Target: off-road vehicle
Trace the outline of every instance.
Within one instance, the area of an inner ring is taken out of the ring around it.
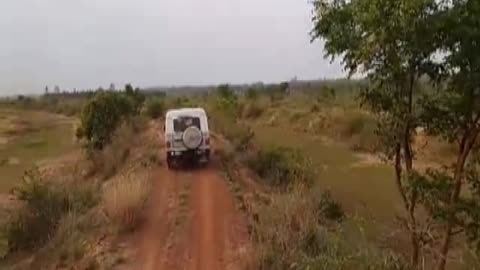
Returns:
[[[192,162],[200,162],[203,164],[207,164],[210,158],[210,138],[207,115],[204,109],[200,108],[184,108],[171,110],[166,113],[164,131],[165,131],[166,156],[168,167],[172,168],[187,161]]]

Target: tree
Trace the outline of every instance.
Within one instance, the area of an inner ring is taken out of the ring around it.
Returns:
[[[384,156],[393,163],[397,188],[401,196],[406,215],[403,219],[404,227],[409,231],[412,247],[411,262],[414,267],[418,265],[421,245],[422,233],[417,214],[418,190],[411,188],[412,177],[416,172],[414,166],[415,155],[412,145],[412,139],[418,126],[418,113],[414,103],[419,94],[417,86],[420,78],[425,74],[435,74],[432,55],[436,50],[434,38],[432,15],[438,8],[435,0],[359,0],[355,1],[335,0],[316,0],[314,4],[315,14],[313,19],[314,27],[312,34],[313,39],[325,39],[326,57],[342,57],[342,62],[349,74],[362,73],[367,75],[370,85],[364,89],[361,95],[364,104],[376,112],[380,123],[377,131],[382,141]]]
[[[461,233],[465,234],[476,249],[480,251],[480,217],[479,146],[478,139],[480,131],[480,58],[478,54],[480,50],[480,2],[468,0],[454,1],[452,5],[447,5],[437,17],[438,34],[441,38],[438,45],[445,54],[445,58],[441,64],[443,72],[439,75],[440,86],[436,92],[425,96],[422,100],[422,104],[425,109],[422,117],[423,123],[429,133],[443,138],[448,142],[457,144],[456,161],[452,166],[446,166],[443,170],[431,169],[427,175],[418,179],[418,187],[424,195],[423,202],[430,213],[441,226],[441,239],[437,269],[441,270],[445,269],[452,238]]]
[[[228,84],[222,84],[217,87],[217,89],[218,95],[223,98],[227,98],[227,99],[231,98],[235,96],[235,94],[232,90]]]
[[[279,84],[279,89],[280,93],[284,94],[287,93],[287,92],[289,88],[289,83],[287,82],[283,82]]]
[[[115,91],[116,89],[115,84],[113,83],[111,83],[109,87],[109,91]]]
[[[134,109],[127,96],[120,93],[110,92],[98,92],[83,108],[81,114],[81,126],[79,130],[77,130],[77,136],[86,139],[87,144],[86,145],[88,150],[102,150],[104,146],[110,143],[114,132],[120,124],[130,116],[134,114]]]
[[[54,88],[54,90],[55,94],[59,94],[60,92],[60,88],[57,84]]]
[[[45,95],[48,95],[49,93],[49,89],[47,85],[45,88]]]
[[[217,87],[217,96],[216,103],[217,109],[218,109],[222,110],[225,114],[232,118],[235,118],[238,112],[239,108],[238,98],[236,94],[233,92],[228,84],[222,84]]]
[[[141,110],[145,101],[145,94],[144,96],[139,87],[134,90],[131,84],[126,84],[125,87],[125,92],[126,96],[130,99],[133,105],[134,111],[138,114]]]

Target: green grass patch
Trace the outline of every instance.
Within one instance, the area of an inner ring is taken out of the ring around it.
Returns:
[[[259,144],[264,145],[281,145],[287,147],[292,147],[300,150],[311,159],[312,165],[318,169],[317,182],[322,188],[331,190],[332,196],[343,204],[347,211],[351,213],[358,213],[368,215],[372,215],[381,220],[391,220],[394,216],[395,212],[400,206],[400,199],[396,190],[393,178],[393,172],[390,167],[382,164],[368,164],[357,166],[362,160],[355,156],[348,145],[332,142],[326,142],[305,132],[300,132],[284,127],[270,127],[263,125],[256,125],[254,129],[256,134],[256,139]]]
[[[49,114],[33,112],[29,111],[1,110],[0,113],[8,113],[20,119],[28,119],[20,122],[30,127],[23,127],[22,132],[18,132],[14,135],[0,135],[3,139],[3,143],[0,146],[0,192],[8,192],[21,178],[25,170],[34,166],[40,161],[51,158],[55,158],[62,154],[75,149],[76,146],[73,139],[72,130],[73,120]],[[11,119],[6,116],[4,119]]]

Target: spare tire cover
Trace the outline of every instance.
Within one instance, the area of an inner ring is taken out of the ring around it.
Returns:
[[[185,130],[182,137],[183,143],[187,149],[195,149],[199,147],[202,142],[202,134],[200,130],[196,127],[195,126],[191,126],[186,129]]]

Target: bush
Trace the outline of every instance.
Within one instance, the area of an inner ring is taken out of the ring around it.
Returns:
[[[31,265],[35,265],[40,263],[48,265],[49,262],[56,262],[60,261],[64,264],[73,263],[78,261],[83,258],[88,248],[89,235],[95,226],[88,215],[82,215],[74,211],[71,211],[64,215],[60,221],[54,237],[49,242],[45,249],[38,255],[43,257],[38,258],[38,262],[34,261]],[[44,258],[47,254],[49,258]]]
[[[118,226],[121,231],[132,231],[140,224],[143,212],[142,210],[147,199],[151,188],[151,184],[146,177],[137,179],[130,176],[128,176],[117,180],[110,185],[107,189],[106,187],[103,198],[104,207],[108,217]]]
[[[218,95],[213,98],[213,103],[209,104],[208,114],[211,118],[210,122],[213,130],[222,134],[235,145],[236,150],[243,151],[247,148],[254,136],[253,130],[243,123],[238,121],[240,109],[237,96],[227,88],[226,89],[220,88]]]
[[[340,221],[344,219],[345,218],[345,214],[342,207],[341,206],[338,202],[334,200],[329,191],[324,191],[320,197],[320,200],[317,205],[316,209],[319,214],[327,219],[335,221]]]
[[[235,147],[236,151],[242,151],[246,150],[254,138],[254,134],[253,130],[244,124],[239,122],[235,119],[218,110],[214,110],[209,113],[212,117],[211,123],[212,129],[224,135]]]
[[[274,270],[292,269],[292,266],[299,262],[304,251],[314,255],[324,242],[320,239],[316,240],[325,234],[324,228],[320,228],[317,223],[317,218],[312,207],[309,206],[309,202],[302,193],[297,192],[279,194],[274,197],[272,205],[261,205],[258,210],[258,221],[253,228],[252,234],[254,245],[254,257],[252,263],[247,269]]]
[[[242,118],[246,118],[255,119],[259,117],[263,114],[264,110],[262,107],[254,103],[247,103],[242,106],[242,114],[241,112]]]
[[[258,174],[267,185],[285,190],[293,184],[297,184],[305,186],[309,186],[314,182],[315,174],[312,164],[309,158],[305,157],[300,151],[284,147],[273,147],[266,150],[260,150],[258,154],[252,159],[249,162],[250,167]]]
[[[219,97],[227,99],[235,99],[237,98],[235,94],[228,84],[222,84],[217,87],[217,92]]]
[[[344,125],[341,131],[341,136],[349,140],[349,144],[351,149],[355,151],[375,152],[379,150],[379,140],[375,132],[377,126],[377,122],[369,115],[358,113],[352,115],[347,115],[344,121]]]
[[[100,150],[104,148],[104,146],[110,143],[115,130],[123,121],[134,113],[134,107],[131,101],[124,94],[113,92],[100,92],[91,100],[86,104],[82,110],[81,117],[81,131],[76,133],[85,138],[87,143],[86,145],[88,149],[96,150]]]
[[[156,119],[162,116],[164,112],[165,108],[164,101],[163,99],[156,98],[148,101],[146,105],[146,112],[149,117],[153,119]]]
[[[123,123],[114,133],[111,144],[107,145],[100,151],[96,151],[91,154],[91,161],[93,162],[92,166],[94,166],[93,171],[101,173],[104,179],[107,179],[114,175],[117,171],[124,163],[128,157],[133,143],[135,130],[132,124],[137,122],[133,121],[129,123]]]
[[[32,170],[26,172],[21,185],[17,188],[14,191],[18,198],[26,203],[24,207],[20,208],[19,212],[13,215],[9,220],[4,230],[8,243],[8,251],[11,252],[34,249],[43,246],[55,233],[61,219],[68,213],[74,211],[82,213],[96,204],[95,186],[82,184],[82,186],[70,184],[63,186],[56,185],[48,182],[40,176],[37,170]]]
[[[346,233],[342,224],[336,223],[329,227],[321,221],[325,212],[323,207],[319,207],[318,201],[312,198],[319,197],[317,192],[294,190],[289,193],[274,194],[270,204],[262,204],[256,208],[258,219],[254,225],[252,234],[254,250],[248,269],[270,270],[299,269],[339,270],[345,269],[384,270],[409,270],[400,258],[387,252],[383,252],[374,247],[368,245],[367,241],[361,234],[360,228],[357,232],[351,229]],[[330,195],[322,195],[321,198],[326,198]]]
[[[255,101],[258,99],[258,94],[259,96],[257,89],[253,87],[249,87],[246,91],[245,95],[248,100]]]
[[[132,106],[133,111],[137,114],[140,113],[142,107],[146,98],[144,94],[142,93],[141,92],[139,88],[137,88],[134,90],[130,83],[125,86],[125,95],[130,99]]]
[[[375,126],[375,121],[370,117],[361,113],[356,113],[354,114],[345,116],[345,123],[341,131],[341,135],[346,138],[349,138],[355,135],[362,133],[363,130],[370,127],[371,126]]]

